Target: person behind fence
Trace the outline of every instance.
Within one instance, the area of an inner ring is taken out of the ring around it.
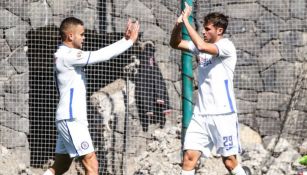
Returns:
[[[57,139],[55,153],[55,160],[53,164],[44,174],[45,175],[64,174],[69,168],[74,158],[78,158],[81,162],[87,175],[98,175],[98,161],[94,149],[88,127],[86,100],[86,89],[84,69],[87,65],[105,61],[115,57],[130,48],[137,41],[139,30],[139,24],[136,20],[135,24],[129,19],[124,35],[122,39],[108,46],[95,51],[81,51],[85,36],[85,31],[83,21],[74,17],[68,17],[61,22],[60,29],[60,35],[62,40],[62,44],[58,48],[54,56],[54,67],[56,84],[60,97],[56,112],[56,117]]]
[[[239,129],[233,85],[233,78],[237,58],[236,53],[236,49],[232,42],[228,39],[223,37],[228,24],[228,17],[221,13],[214,12],[209,14],[204,17],[202,35],[203,33],[204,40],[189,23],[188,18],[191,14],[192,8],[186,2],[184,10],[177,20],[171,35],[170,44],[173,48],[191,52],[197,56],[198,62],[198,98],[195,105],[192,118],[186,132],[183,148],[184,151],[182,163],[182,175],[194,175],[196,166],[200,156],[209,157],[211,153],[213,146],[215,146],[217,153],[222,156],[222,160],[227,170],[234,175],[249,175],[251,173],[248,167],[242,167],[237,160],[237,154],[241,152],[241,147],[239,137]],[[183,40],[181,34],[181,29],[184,24],[192,41]]]
[[[138,73],[136,74],[135,83],[136,86],[135,90],[136,95],[136,102],[141,123],[144,131],[148,131],[148,125],[154,123],[154,124],[159,123],[162,128],[164,125],[166,120],[166,116],[172,112],[169,101],[166,84],[159,67],[155,60],[155,43],[151,41],[147,41],[142,44],[142,49],[139,56],[140,60],[140,64],[138,68]]]

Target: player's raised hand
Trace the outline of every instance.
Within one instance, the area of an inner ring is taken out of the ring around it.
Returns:
[[[185,8],[182,12],[182,14],[183,20],[187,20],[190,15],[192,11],[192,7],[191,6],[190,7],[186,1],[185,3]]]
[[[179,24],[183,22],[183,15],[181,13],[180,15],[177,19],[177,24]]]
[[[127,40],[130,39],[134,42],[136,41],[138,37],[139,31],[140,25],[139,27],[139,22],[137,21],[133,23],[131,20],[132,19],[129,19],[127,25],[125,33],[125,37]]]
[[[126,26],[125,33],[125,38],[128,40],[129,39],[131,34],[132,22],[130,18],[129,18]]]
[[[140,26],[138,21],[136,21],[136,22],[132,24],[131,32],[130,39],[134,42],[137,40],[139,33]]]

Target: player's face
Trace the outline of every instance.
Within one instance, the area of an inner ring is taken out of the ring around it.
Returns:
[[[215,43],[220,35],[221,35],[222,30],[223,29],[214,27],[212,23],[207,23],[209,24],[204,24],[202,32],[203,36],[205,41],[209,43]]]
[[[85,38],[84,32],[85,32],[84,26],[80,25],[77,25],[74,29],[72,33],[72,43],[74,48],[81,49]]]

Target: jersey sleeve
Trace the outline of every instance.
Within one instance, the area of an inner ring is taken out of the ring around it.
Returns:
[[[188,48],[191,53],[195,55],[199,55],[200,52],[199,51],[191,40],[190,42],[189,40],[188,44]]]
[[[108,60],[117,56],[125,51],[130,48],[133,44],[132,40],[127,40],[124,38],[108,46],[95,51],[83,51],[79,49],[72,49],[69,54],[69,59],[65,61],[68,64],[74,66],[85,66],[91,64],[102,62]]]
[[[230,56],[234,53],[232,52],[236,52],[234,47],[232,43],[233,42],[228,41],[230,40],[224,39],[219,40],[216,44],[215,42],[215,44],[218,49],[218,57],[225,58]]]

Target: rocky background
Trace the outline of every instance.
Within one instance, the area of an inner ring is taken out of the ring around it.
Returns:
[[[179,174],[181,158],[181,84],[180,77],[181,69],[180,52],[171,49],[168,45],[169,37],[180,6],[177,0],[101,0],[1,0],[0,6],[0,160],[0,174],[6,175],[27,174],[41,174],[52,162],[55,140],[54,115],[57,98],[52,76],[52,54],[55,50],[59,41],[57,30],[62,19],[69,16],[81,18],[87,27],[85,50],[94,50],[113,42],[121,37],[128,17],[139,20],[142,24],[140,42],[117,60],[87,67],[89,85],[89,120],[100,163],[101,174]],[[303,0],[227,0],[199,0],[194,2],[194,25],[200,32],[202,25],[202,17],[209,12],[218,11],[223,12],[231,18],[227,34],[237,47],[238,59],[235,75],[235,86],[241,126],[241,136],[244,152],[241,156],[242,163],[252,168],[253,174],[280,175],[296,174],[301,167],[296,163],[297,158],[307,153],[307,79],[307,2]],[[139,105],[153,99],[141,99],[157,89],[162,90],[155,95],[167,93],[167,96],[161,96],[173,111],[169,116],[162,115],[160,106],[153,108],[154,115],[145,116],[140,109],[149,109]],[[201,161],[197,173],[211,175],[227,173],[217,154],[211,159]],[[141,61],[151,52],[143,50],[149,40],[154,50],[155,65]],[[82,168],[76,163],[68,174],[82,173]],[[195,77],[197,77],[196,63],[194,59]],[[149,72],[139,73],[148,68]],[[144,81],[152,78],[152,83]],[[195,93],[197,85],[195,78]]]

